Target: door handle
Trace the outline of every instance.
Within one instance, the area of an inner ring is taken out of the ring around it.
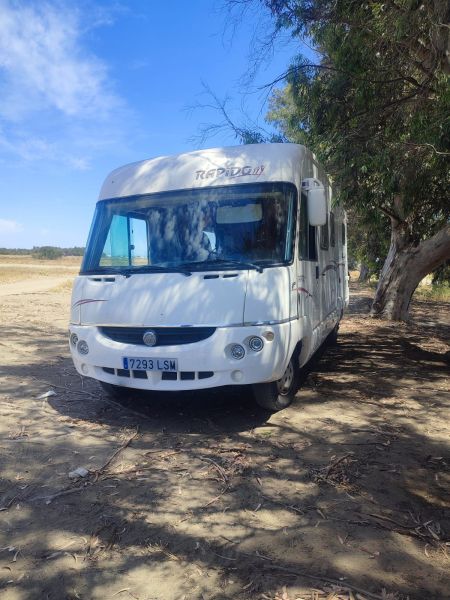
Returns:
[[[320,278],[319,277],[319,266],[316,266],[316,279]]]

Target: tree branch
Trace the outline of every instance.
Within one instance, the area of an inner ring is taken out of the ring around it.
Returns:
[[[446,152],[437,150],[433,144],[429,143],[422,143],[422,144],[411,142],[398,142],[401,144],[421,148],[419,147],[424,147],[431,148],[437,155],[450,156],[450,152]]]
[[[405,222],[404,220],[400,218],[397,214],[390,210],[380,205],[377,205],[376,208],[377,208],[386,215],[395,221],[399,224]]]
[[[277,78],[271,82],[257,88],[261,90],[273,88],[277,84],[284,80],[292,74],[307,68],[319,70],[330,71],[347,75],[351,80],[364,82],[384,85],[401,82],[406,82],[410,83],[416,87],[422,89],[432,90],[432,88],[420,83],[414,78],[410,76],[401,76],[390,79],[374,79],[355,77],[351,72],[333,67],[328,65],[320,65],[312,63],[308,63],[300,65],[292,66]]]

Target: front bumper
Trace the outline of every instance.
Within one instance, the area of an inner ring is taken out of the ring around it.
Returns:
[[[290,357],[291,337],[291,321],[283,324],[240,327],[218,327],[212,336],[203,341],[177,346],[158,346],[152,347],[116,342],[103,335],[97,326],[70,325],[70,334],[74,333],[88,344],[89,354],[81,355],[73,345],[69,344],[75,367],[80,374],[115,385],[145,390],[171,391],[200,389],[230,385],[252,384],[277,380],[283,375]],[[175,380],[174,375],[166,375],[161,371],[124,371],[122,357],[136,357],[152,359],[178,359],[178,369]],[[243,345],[246,351],[244,358],[237,360],[232,358],[227,350],[234,342]],[[247,340],[254,335],[261,337],[264,341],[264,348],[258,352],[250,351]],[[273,334],[273,340],[268,341],[264,336],[269,332]]]

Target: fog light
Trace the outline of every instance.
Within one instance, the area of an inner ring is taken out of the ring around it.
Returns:
[[[89,352],[89,348],[87,342],[83,341],[85,340],[80,340],[77,345],[77,349],[79,353],[83,355],[87,355]]]
[[[253,336],[248,342],[248,344],[251,350],[258,352],[262,350],[264,344],[263,340],[259,337],[257,336]]]
[[[78,341],[78,337],[76,333],[72,333],[70,336],[70,341],[71,345],[75,347],[77,345]]]
[[[263,334],[263,335],[267,341],[273,341],[273,340],[275,336],[273,332],[272,331],[268,331],[264,333]]]
[[[82,365],[81,363],[81,371],[84,373],[82,374],[87,374],[89,372],[89,368],[88,365],[87,365],[83,363]]]
[[[245,350],[243,346],[239,344],[235,344],[231,347],[230,351],[231,355],[234,359],[238,360],[242,359],[245,355]]]

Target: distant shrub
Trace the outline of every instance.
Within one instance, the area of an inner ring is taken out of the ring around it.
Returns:
[[[53,250],[56,250],[57,252],[61,252],[63,256],[83,256],[84,252],[84,247],[76,247],[62,248],[50,246],[46,246],[44,247],[33,247],[32,251],[31,249],[13,248],[8,248],[0,247],[0,255],[28,255],[32,254],[36,258],[59,258],[61,254],[54,256]],[[37,256],[42,250],[45,254],[50,247],[52,250],[51,252],[52,256],[42,255],[44,256]]]
[[[28,255],[32,252],[31,251],[30,249],[12,248],[6,248],[2,247],[1,249],[0,247],[0,255]]]
[[[64,248],[62,249],[64,253],[65,256],[83,256],[85,248],[83,247],[72,247],[68,248]]]
[[[43,246],[41,247],[34,247],[32,253],[34,257],[38,259],[55,260],[62,257],[64,254],[63,250],[60,248],[52,246]]]

